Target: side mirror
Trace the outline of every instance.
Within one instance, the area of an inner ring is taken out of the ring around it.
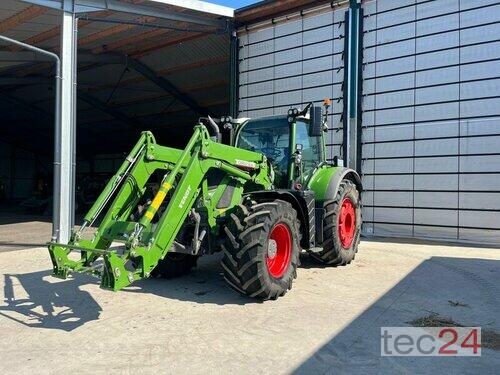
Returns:
[[[310,111],[310,119],[309,132],[309,136],[314,137],[321,137],[323,134],[323,122],[322,109],[321,107],[311,106]]]

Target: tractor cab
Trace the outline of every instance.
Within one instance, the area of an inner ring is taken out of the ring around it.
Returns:
[[[234,146],[240,148],[264,154],[272,165],[275,176],[274,184],[278,188],[284,189],[297,188],[305,184],[318,166],[325,162],[324,121],[321,108],[310,105],[304,111],[300,112],[296,109],[290,109],[287,115],[274,116],[255,119],[247,119],[242,121],[237,126]]]

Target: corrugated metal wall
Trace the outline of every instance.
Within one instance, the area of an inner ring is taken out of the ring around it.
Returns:
[[[377,0],[363,4],[364,11],[363,130],[362,134],[363,180],[367,191],[364,195],[366,232],[378,235],[430,237],[479,242],[500,242],[500,2],[496,0]]]
[[[376,0],[363,2],[364,12],[362,170],[365,192],[363,196],[365,226],[364,231],[367,235],[419,237],[491,243],[500,243],[500,0]],[[299,106],[311,100],[319,101],[328,96],[335,100],[330,123],[329,156],[341,155],[342,131],[341,121],[344,71],[345,8],[273,25],[262,29],[240,32],[239,91],[240,117],[254,117],[285,113],[290,106]]]
[[[289,107],[300,107],[312,101],[320,104],[326,97],[332,99],[333,103],[329,124],[331,130],[328,137],[328,152],[330,158],[339,154],[342,141],[341,116],[343,109],[342,83],[344,78],[344,63],[343,59],[345,27],[345,8],[333,11],[329,6],[318,13],[307,15],[296,19],[269,25],[259,29],[239,32],[239,117],[256,117],[280,114],[286,114]]]

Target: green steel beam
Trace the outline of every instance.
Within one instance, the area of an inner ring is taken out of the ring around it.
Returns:
[[[358,89],[358,82],[359,78],[357,73],[359,66],[358,56],[359,46],[359,37],[360,39],[359,30],[360,2],[357,0],[351,0],[350,3],[349,15],[350,19],[349,28],[349,56],[348,60],[349,70],[349,118],[355,118],[356,114]]]
[[[239,52],[239,41],[236,32],[236,28],[231,32],[230,51],[230,114],[233,118],[237,118],[239,113],[239,108],[238,104],[239,100],[239,64],[238,60]]]
[[[347,33],[348,43],[346,52],[347,56],[347,117],[346,122],[347,126],[345,139],[345,152],[346,166],[355,169],[359,171],[360,163],[360,138],[361,140],[360,127],[359,108],[361,80],[361,65],[360,56],[362,56],[361,45],[362,47],[362,17],[361,0],[350,0],[349,9],[347,13],[348,21],[347,23],[348,27]]]

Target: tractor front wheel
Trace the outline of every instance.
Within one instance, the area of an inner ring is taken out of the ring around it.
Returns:
[[[296,276],[296,271],[299,260],[300,245],[299,224],[296,212],[289,202],[278,200],[270,202],[264,202],[256,204],[238,205],[230,216],[230,221],[224,229],[227,239],[223,247],[223,254],[222,264],[225,280],[235,289],[243,294],[263,300],[274,299],[284,295],[292,286],[293,280]]]
[[[337,195],[335,199],[324,202],[325,214],[323,221],[323,251],[316,253],[310,252],[311,257],[320,263],[327,265],[340,266],[344,266],[350,263],[354,258],[357,251],[360,239],[361,225],[361,207],[359,193],[354,183],[349,180],[343,180],[340,184]]]

